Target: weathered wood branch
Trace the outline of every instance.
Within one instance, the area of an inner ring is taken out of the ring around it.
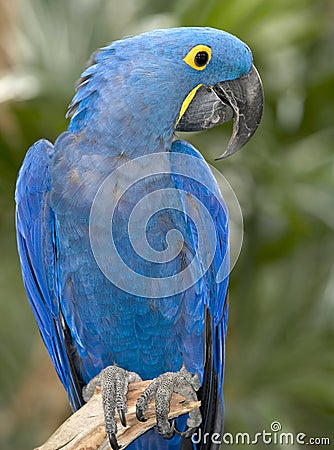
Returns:
[[[110,450],[109,442],[104,427],[104,416],[103,412],[101,391],[98,387],[94,394],[87,404],[67,419],[42,446],[34,450]],[[117,425],[118,429],[117,436],[118,443],[124,448],[139,436],[155,426],[156,422],[155,417],[155,405],[153,400],[150,405],[144,416],[149,419],[145,422],[139,422],[136,418],[136,401],[150,381],[146,381],[130,383],[127,399],[128,412],[126,416],[127,422],[127,427],[123,427],[117,418]],[[187,413],[200,406],[200,402],[190,402],[185,400],[181,395],[173,394],[170,406],[169,418],[174,418]]]

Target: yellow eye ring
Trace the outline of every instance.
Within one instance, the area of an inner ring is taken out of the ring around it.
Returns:
[[[196,45],[196,46],[192,48],[184,58],[183,61],[184,61],[191,67],[196,70],[204,70],[209,63],[212,55],[211,48],[205,45]]]

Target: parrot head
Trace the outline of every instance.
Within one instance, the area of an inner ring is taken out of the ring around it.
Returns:
[[[175,131],[198,131],[207,129],[233,119],[233,131],[227,149],[218,159],[231,155],[245,145],[256,130],[260,122],[263,109],[263,92],[260,78],[253,64],[251,51],[242,41],[226,32],[211,28],[187,27],[151,31],[137,36],[125,38],[114,42],[95,53],[88,68],[84,71],[77,85],[77,92],[70,105],[67,116],[71,118],[69,130],[73,132],[94,130],[101,137],[106,136],[109,142],[127,148],[138,147],[143,142],[147,147],[151,139],[165,143],[173,139]]]

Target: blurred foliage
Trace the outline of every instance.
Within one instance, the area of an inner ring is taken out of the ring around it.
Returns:
[[[216,166],[231,183],[241,203],[245,222],[245,242],[237,265],[232,273],[230,295],[231,303],[225,390],[226,396],[226,431],[233,432],[270,430],[270,422],[279,421],[284,431],[303,432],[309,436],[329,436],[334,441],[334,351],[334,267],[333,263],[334,243],[333,173],[334,37],[334,3],[330,0],[206,0],[161,1],[145,0],[123,2],[118,0],[24,0],[8,2],[0,2],[1,31],[0,72],[0,237],[2,256],[0,263],[0,341],[1,361],[0,446],[9,450],[31,448],[47,437],[68,412],[65,396],[42,346],[22,285],[15,245],[13,193],[16,175],[27,148],[42,136],[52,140],[66,127],[64,114],[73,92],[73,86],[91,52],[111,40],[153,28],[169,26],[212,26],[229,31],[247,42],[253,51],[256,64],[263,79],[266,97],[265,114],[261,127],[245,150]],[[221,153],[228,138],[229,128],[225,127],[186,137],[202,151],[210,162]]]

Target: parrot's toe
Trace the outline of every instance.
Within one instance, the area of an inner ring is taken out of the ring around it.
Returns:
[[[128,391],[128,386],[130,382],[141,381],[140,376],[134,372],[130,372],[117,366],[109,366],[104,369],[85,386],[83,390],[83,396],[86,402],[93,394],[96,386],[100,385],[101,388],[106,430],[112,450],[117,450],[120,448],[116,440],[117,427],[115,415],[115,411],[117,410],[121,423],[125,428],[127,424],[125,415],[127,411],[126,400],[126,395]]]
[[[136,405],[136,413],[138,420],[142,421],[146,420],[143,414],[146,411],[151,400],[155,397],[156,407],[156,412],[157,430],[164,438],[169,439],[173,437],[175,430],[174,421],[171,426],[168,420],[168,416],[172,394],[175,392],[180,394],[190,401],[198,401],[196,392],[200,386],[198,377],[191,374],[183,367],[179,372],[167,372],[154,379],[147,387],[143,393],[138,399]],[[196,428],[201,424],[202,420],[201,414],[199,408],[190,412],[187,421],[188,429],[181,435],[184,437],[190,437]]]

